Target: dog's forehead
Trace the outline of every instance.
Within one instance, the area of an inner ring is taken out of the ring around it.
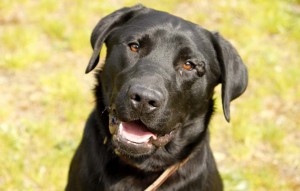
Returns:
[[[141,14],[135,16],[115,31],[113,36],[119,40],[117,41],[124,41],[124,39],[128,39],[127,37],[133,36],[136,38],[141,38],[146,35],[150,35],[158,38],[176,40],[172,42],[183,43],[190,43],[210,44],[208,35],[209,31],[205,29],[198,25],[186,20],[168,13],[151,9],[147,9],[149,10]]]
[[[198,26],[195,24],[185,20],[181,18],[165,12],[153,10],[154,9],[149,9],[149,11],[145,13],[137,15],[138,16],[133,17],[130,21],[126,23],[125,27],[131,27],[135,28],[140,31],[142,30],[147,31],[147,30],[151,32],[151,30],[159,29],[163,29],[170,32],[178,31],[178,32],[183,30],[186,32],[191,31],[195,31],[195,30]]]
[[[131,22],[133,22],[137,24],[139,23],[142,25],[156,26],[157,25],[167,25],[171,24],[175,27],[179,26],[179,24],[183,27],[187,27],[187,26],[192,24],[192,23],[181,18],[166,12],[159,11],[151,9],[148,10],[150,11],[137,15],[137,16],[132,18]]]

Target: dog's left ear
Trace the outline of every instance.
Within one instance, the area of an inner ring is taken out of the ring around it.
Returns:
[[[217,33],[213,33],[214,38],[213,43],[217,54],[217,58],[220,66],[221,72],[222,96],[222,102],[224,115],[227,121],[230,122],[230,102],[241,95],[246,89],[248,82],[248,74],[247,69],[243,62],[241,58],[234,47],[226,40],[222,36]]]
[[[132,7],[126,7],[118,10],[101,19],[95,27],[92,33],[91,38],[91,44],[93,48],[93,53],[86,69],[86,73],[88,73],[94,69],[97,65],[99,61],[99,56],[102,46],[104,42],[111,32],[114,29],[121,26],[135,16],[141,12],[141,11],[146,9],[145,7],[140,4]]]

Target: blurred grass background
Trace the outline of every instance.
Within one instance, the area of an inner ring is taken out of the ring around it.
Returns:
[[[0,180],[0,190],[63,190],[66,183],[68,167],[72,156],[81,138],[84,123],[94,104],[92,90],[94,83],[93,74],[85,75],[84,73],[91,51],[89,40],[90,33],[100,18],[121,7],[140,3],[158,9],[164,10],[192,21],[210,30],[217,30],[234,44],[249,69],[249,85],[245,94],[231,104],[231,123],[227,124],[223,116],[220,101],[220,86],[216,89],[217,110],[211,125],[211,141],[215,156],[227,191],[300,191],[300,87],[299,83],[300,69],[300,0],[275,0],[271,1],[259,0],[178,0],[171,1],[127,0],[96,1],[70,0],[53,1],[47,0],[0,0]]]

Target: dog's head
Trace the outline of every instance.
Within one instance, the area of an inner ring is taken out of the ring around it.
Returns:
[[[111,137],[114,147],[124,156],[135,160],[158,156],[157,152],[161,158],[176,154],[179,159],[182,155],[181,150],[196,142],[205,129],[212,112],[212,98],[214,89],[220,82],[222,86],[222,101],[225,118],[229,121],[230,117],[230,102],[242,94],[247,87],[247,71],[240,57],[232,45],[217,33],[213,33],[197,25],[166,13],[147,8],[139,5],[133,7],[121,9],[105,17],[96,25],[91,37],[91,43],[94,51],[87,68],[86,73],[94,69],[99,61],[99,53],[104,42],[107,47],[107,57],[102,71],[99,77],[102,85],[98,89],[102,94],[102,98],[97,100],[109,109]]]

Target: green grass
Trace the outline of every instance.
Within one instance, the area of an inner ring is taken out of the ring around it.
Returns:
[[[257,0],[228,0],[224,1],[214,0],[196,0],[156,1],[136,0],[96,1],[70,0],[54,1],[46,0],[36,1],[24,0],[14,1],[2,0],[0,4],[0,97],[0,190],[62,190],[66,183],[68,167],[72,156],[81,138],[84,123],[94,104],[92,90],[94,82],[93,75],[83,75],[91,53],[89,36],[93,28],[100,18],[121,7],[142,3],[148,6],[170,12],[199,24],[211,30],[217,30],[234,44],[249,69],[249,85],[245,95],[231,103],[231,123],[227,124],[221,111],[220,86],[216,89],[217,110],[211,125],[211,143],[227,191],[265,191],[274,190],[287,191],[300,190],[300,142],[300,117],[299,55],[300,49],[300,0],[277,0],[273,1]],[[101,53],[103,59],[105,54],[105,48]]]

